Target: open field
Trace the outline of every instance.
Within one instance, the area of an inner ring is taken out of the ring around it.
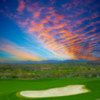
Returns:
[[[47,79],[31,80],[26,80],[10,79],[0,79],[0,100],[36,100],[38,99],[32,99],[20,97],[17,97],[16,94],[18,92],[28,90],[44,90],[52,88],[61,87],[63,87],[69,85],[86,85],[86,88],[91,90],[91,92],[87,93],[80,94],[71,96],[58,97],[46,98],[39,98],[38,100],[95,100],[100,99],[100,78],[94,78],[90,79]]]

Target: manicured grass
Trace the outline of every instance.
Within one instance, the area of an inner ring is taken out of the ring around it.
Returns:
[[[100,99],[100,79],[95,78],[93,79],[49,79],[33,80],[25,80],[9,79],[0,79],[0,100],[36,100],[38,99],[34,99],[24,98],[20,97],[20,98],[16,96],[16,93],[21,91],[28,90],[43,90],[56,87],[61,87],[69,85],[81,84],[86,85],[86,88],[92,91],[88,93],[81,94],[70,96],[59,97],[45,98],[39,98],[38,100],[93,100]]]

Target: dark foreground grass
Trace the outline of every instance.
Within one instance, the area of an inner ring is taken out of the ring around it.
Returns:
[[[95,78],[97,79],[50,79],[34,80],[25,80],[9,79],[0,79],[0,100],[95,100],[100,99],[100,79],[98,78],[99,79]],[[92,91],[88,93],[85,93],[71,96],[57,97],[48,98],[28,99],[30,98],[17,97],[16,94],[18,92],[26,90],[43,90],[51,88],[60,87],[61,87],[69,85],[75,85],[75,84],[79,85],[81,84],[86,85],[86,89],[87,88]]]

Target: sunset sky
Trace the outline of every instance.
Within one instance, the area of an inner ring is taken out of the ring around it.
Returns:
[[[58,60],[75,59],[96,60],[100,59],[100,0],[0,0],[0,61],[23,61],[30,60],[34,61],[47,60]]]

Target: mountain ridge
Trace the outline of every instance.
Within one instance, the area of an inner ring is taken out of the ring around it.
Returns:
[[[82,62],[87,62],[87,60],[80,59],[76,60],[70,59],[72,60],[62,60],[64,61],[60,60],[49,60],[35,61],[28,60],[26,61],[0,61],[2,63],[9,63],[22,64],[42,64],[49,63],[53,64],[62,63],[69,63]]]

